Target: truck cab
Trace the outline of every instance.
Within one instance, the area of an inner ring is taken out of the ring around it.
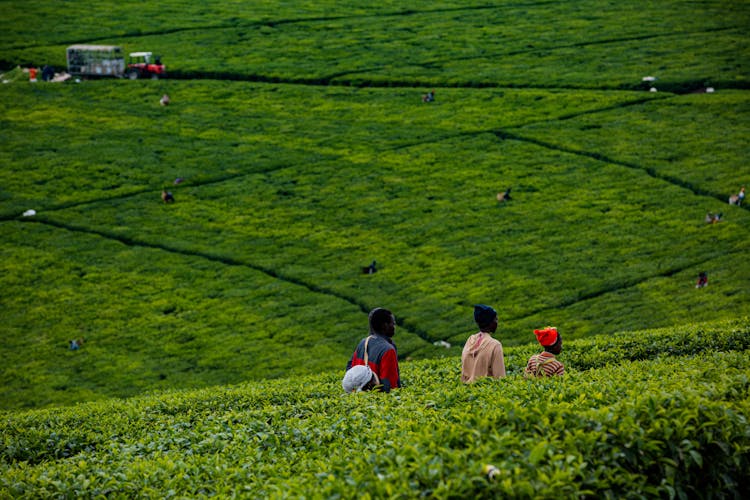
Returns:
[[[166,76],[166,67],[161,63],[160,56],[155,56],[150,52],[133,52],[129,54],[126,72],[127,77],[132,80],[142,78],[158,79]]]

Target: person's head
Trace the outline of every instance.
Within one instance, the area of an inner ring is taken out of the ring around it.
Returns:
[[[349,393],[351,392],[368,391],[380,383],[377,376],[368,366],[362,365],[357,365],[350,368],[346,373],[342,381],[342,386],[345,392]]]
[[[492,307],[482,304],[474,305],[474,318],[481,332],[493,333],[496,331],[498,324],[497,312]]]
[[[370,331],[387,337],[392,337],[395,332],[395,318],[392,312],[383,308],[374,308],[369,314],[369,321]]]
[[[551,327],[549,326],[540,330],[534,330],[534,334],[536,335],[537,339],[544,350],[553,354],[559,354],[562,349],[562,338],[556,327]]]

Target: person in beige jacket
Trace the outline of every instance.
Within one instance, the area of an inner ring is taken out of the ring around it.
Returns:
[[[474,307],[474,318],[480,330],[479,332],[470,336],[464,346],[462,354],[462,371],[461,380],[465,383],[471,382],[481,377],[487,377],[500,378],[506,375],[502,345],[499,340],[492,337],[498,327],[498,319],[496,311],[490,306],[480,304]]]

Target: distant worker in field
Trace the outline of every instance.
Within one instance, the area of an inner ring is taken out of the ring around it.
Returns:
[[[730,205],[734,205],[741,206],[742,202],[744,201],[745,195],[745,186],[742,186],[738,194],[730,196],[728,201]]]
[[[161,196],[162,199],[164,203],[171,203],[175,201],[173,196],[171,192],[164,190],[163,189]]]
[[[51,82],[54,78],[54,67],[53,67],[49,65],[44,65],[42,69],[42,80],[46,82]]]
[[[723,214],[724,213],[714,214],[712,212],[708,212],[706,215],[705,219],[704,219],[707,224],[714,224],[720,222],[722,218]]]
[[[79,350],[80,348],[84,343],[84,339],[82,338],[78,338],[80,339],[74,339],[69,341],[69,349],[72,350]]]
[[[162,106],[166,106],[170,104],[170,97],[166,93],[161,97],[160,102],[160,103]]]
[[[474,306],[474,319],[480,331],[470,336],[464,346],[461,358],[461,366],[462,370],[461,381],[465,383],[469,383],[481,377],[501,378],[506,376],[503,348],[500,341],[491,336],[496,332],[498,325],[498,319],[496,311],[490,306],[480,304]]]
[[[423,103],[424,102],[433,102],[435,99],[435,93],[434,89],[428,92],[422,96]]]
[[[508,188],[504,193],[498,193],[497,196],[497,201],[501,203],[506,201],[510,201],[512,199],[510,193],[512,188]]]
[[[37,70],[35,67],[31,66],[28,71],[29,75],[29,81],[33,83],[37,82]]]
[[[745,198],[745,186],[742,186],[738,194],[737,195],[733,195],[729,197],[729,204],[734,205],[741,206],[741,205]]]
[[[376,262],[374,259],[371,264],[362,268],[362,273],[365,274],[373,274],[378,271],[377,270],[376,266]]]
[[[544,349],[542,353],[532,355],[528,362],[523,375],[528,378],[563,375],[564,373],[564,365],[556,359],[556,355],[560,354],[562,347],[562,339],[556,327],[549,326],[541,330],[534,330],[537,340]]]
[[[395,318],[390,310],[382,308],[375,308],[369,314],[369,335],[360,341],[347,365],[347,375],[355,366],[367,366],[377,378],[377,384],[372,387],[387,393],[392,389],[401,387],[398,359],[396,346],[392,339],[395,333]],[[360,368],[349,377],[353,377],[360,383],[363,376]]]
[[[704,270],[704,272],[699,273],[698,280],[696,284],[696,288],[702,288],[706,286],[707,286],[708,282],[707,274]]]

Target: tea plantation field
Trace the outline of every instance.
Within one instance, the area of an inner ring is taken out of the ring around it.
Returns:
[[[357,340],[366,332],[367,311],[380,305],[395,311],[400,360],[455,358],[473,328],[472,304],[490,303],[500,311],[500,338],[507,347],[532,342],[531,329],[553,323],[569,338],[739,318],[749,309],[748,210],[726,203],[749,180],[748,2],[533,2],[382,2],[366,6],[359,2],[77,2],[73,5],[35,0],[3,3],[0,19],[0,103],[0,207],[1,407],[7,410],[58,406],[167,389],[198,388],[299,375],[340,374]],[[161,53],[171,78],[155,81],[92,80],[29,84],[20,64],[65,66],[65,46],[74,43],[104,43]],[[709,287],[693,288],[700,271],[709,272]],[[703,223],[708,211],[724,214],[720,224]],[[495,196],[512,187],[512,201],[500,205]],[[376,260],[379,272],[363,276],[361,268]],[[85,338],[82,350],[68,351],[68,341]],[[174,205],[160,202],[164,188],[174,193]],[[422,103],[422,94],[434,87],[437,101]],[[157,102],[165,92],[173,99],[167,108]]]
[[[363,2],[348,0],[74,2],[0,1],[0,498],[386,498],[747,498],[750,457],[748,342],[750,338],[749,205],[729,205],[728,198],[750,182],[750,2],[713,0],[528,2],[431,0]],[[339,383],[352,349],[367,330],[367,312],[380,305],[395,312],[403,388],[390,394],[343,394]],[[72,79],[62,83],[28,82],[27,65],[65,67],[65,47],[77,43],[121,45],[125,52],[149,50],[163,57],[169,78],[160,80]],[[461,345],[475,329],[471,311],[477,302],[497,308],[509,377],[463,386],[459,381]],[[531,330],[551,323],[563,332],[565,377],[531,382],[521,377],[527,358],[538,350]],[[708,287],[695,288],[698,273],[708,272]],[[723,215],[718,224],[704,223],[708,212]],[[500,203],[495,196],[510,188],[512,200]],[[361,269],[375,260],[378,272],[364,275]],[[80,350],[68,350],[71,339],[84,339]],[[174,203],[162,203],[163,190],[173,193]],[[435,102],[422,102],[427,90],[435,90]]]
[[[93,402],[71,407],[12,412],[0,418],[0,498],[209,498],[621,498],[747,498],[750,437],[748,430],[750,317],[737,320],[593,337],[566,342],[561,358],[568,368],[563,378],[529,381],[520,374],[535,346],[507,348],[508,378],[463,386],[459,381],[460,366],[453,358],[422,360],[403,365],[405,387],[393,393],[342,394],[339,372],[189,391],[155,393],[130,399]],[[489,464],[498,469],[490,479],[483,472]]]

